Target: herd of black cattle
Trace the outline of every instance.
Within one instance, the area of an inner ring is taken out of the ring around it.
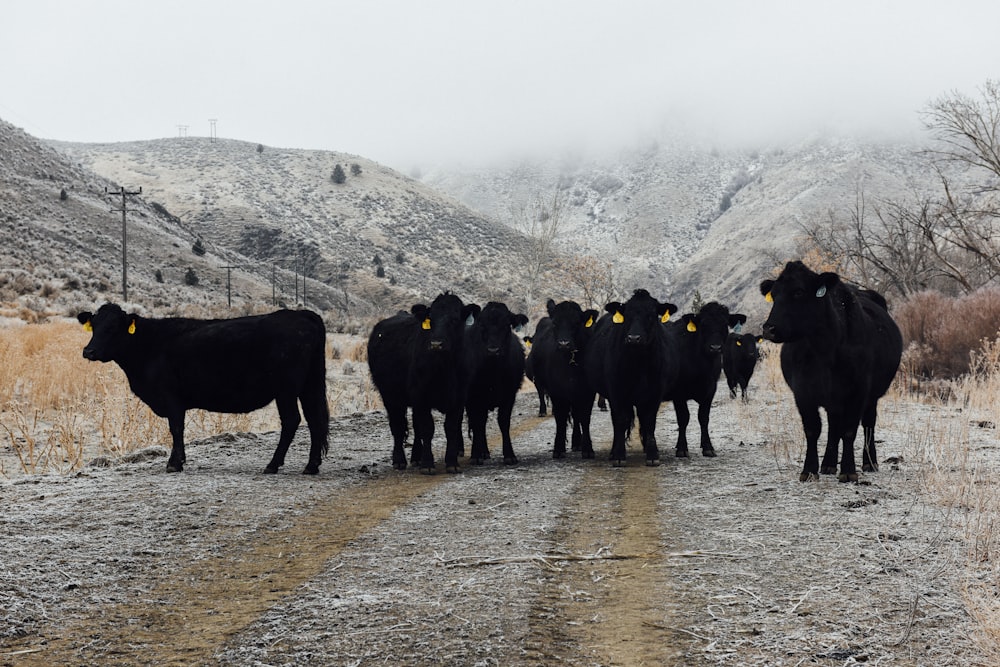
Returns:
[[[697,402],[703,456],[715,456],[708,428],[711,403],[724,367],[731,395],[744,394],[757,357],[756,336],[738,332],[747,318],[713,301],[695,312],[672,318],[678,308],[639,289],[627,301],[606,303],[603,315],[571,301],[547,302],[547,315],[537,323],[527,356],[516,331],[529,322],[523,314],[513,314],[503,303],[466,304],[449,292],[375,324],[367,348],[370,375],[383,400],[393,440],[392,465],[406,469],[407,409],[412,419],[411,465],[433,471],[434,410],[444,414],[446,471],[457,472],[464,449],[462,422],[467,417],[471,443],[469,463],[480,464],[490,455],[485,434],[489,412],[496,410],[505,463],[517,463],[510,436],[510,423],[516,396],[526,375],[537,385],[543,412],[548,395],[556,425],[552,457],[565,458],[568,428],[571,448],[585,458],[595,457],[589,426],[597,395],[609,404],[613,433],[610,461],[623,466],[627,442],[636,421],[647,466],[660,463],[655,428],[661,402],[673,402],[678,430],[675,456],[687,457],[688,401]],[[282,426],[277,448],[264,472],[277,473],[301,420],[299,403],[310,431],[311,449],[305,473],[316,474],[328,447],[329,414],[326,395],[325,330],[321,317],[305,309],[223,320],[141,317],[106,303],[95,313],[81,312],[77,319],[94,334],[82,353],[86,359],[117,363],[126,374],[131,390],[169,425],[173,445],[166,470],[181,471],[185,462],[184,420],[187,409],[245,414],[275,401]],[[836,273],[817,274],[798,261],[788,263],[778,277],[761,282],[761,294],[773,304],[761,337],[781,345],[781,367],[801,416],[807,447],[801,481],[836,472],[841,449],[839,481],[858,480],[853,444],[861,424],[864,472],[877,470],[874,430],[878,399],[886,393],[898,368],[903,341],[881,295],[843,282]],[[827,444],[821,465],[818,458],[822,406],[828,415]]]

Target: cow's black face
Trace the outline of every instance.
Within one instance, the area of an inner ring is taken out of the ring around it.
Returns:
[[[763,327],[762,335],[765,339],[778,343],[793,341],[808,336],[824,326],[832,292],[839,284],[839,276],[834,273],[817,274],[806,267],[801,261],[789,262],[776,280],[764,280],[761,285],[761,292],[772,304],[772,309]]]
[[[132,321],[120,307],[110,303],[102,306],[96,314],[82,312],[78,314],[78,321],[88,329],[92,331],[92,338],[83,351],[83,356],[89,360],[108,362],[114,360],[128,336]]]
[[[464,305],[458,297],[448,292],[438,296],[428,309],[426,306],[415,306],[410,310],[420,322],[422,337],[428,350],[439,352],[450,352],[460,344],[467,321],[479,315],[479,306],[474,304]]]
[[[668,315],[676,312],[677,308],[674,304],[660,303],[645,290],[639,288],[625,304],[614,302],[606,305],[605,310],[613,315],[613,324],[624,327],[624,343],[629,346],[646,346],[651,344],[655,338],[661,323],[667,319]]]
[[[565,301],[558,304],[550,303],[548,313],[552,321],[554,337],[557,349],[563,352],[571,354],[576,353],[584,347],[592,326],[596,321],[598,315],[597,311],[592,309],[584,310],[576,303],[572,301]]]
[[[512,330],[528,322],[526,316],[512,314],[505,304],[497,302],[489,302],[482,310],[476,320],[476,327],[475,334],[478,338],[478,343],[484,346],[488,356],[498,356],[508,349],[512,335]]]
[[[710,356],[721,354],[722,347],[729,333],[729,329],[737,324],[742,324],[747,318],[742,314],[730,314],[729,309],[716,302],[711,302],[704,305],[696,315],[685,315],[682,321],[688,332],[698,336],[699,346],[701,353]]]

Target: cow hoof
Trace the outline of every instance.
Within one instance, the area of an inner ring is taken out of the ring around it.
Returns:
[[[275,474],[278,472],[278,468],[269,465],[267,466],[266,466],[263,472],[265,474]]]
[[[658,459],[647,459],[645,463],[646,467],[658,467],[660,464],[660,460]]]
[[[460,467],[457,465],[453,465],[449,466],[446,466],[446,472],[450,474],[456,474],[460,472]]]
[[[504,460],[504,464],[507,465],[516,465],[518,464],[518,460],[515,455],[510,457],[505,457]]]
[[[830,475],[837,474],[836,466],[822,466],[820,469],[820,473],[824,475]]]
[[[859,481],[859,476],[857,472],[852,473],[841,473],[838,477],[838,481],[842,483],[846,483],[851,482],[855,483]]]
[[[710,448],[711,449],[704,449],[703,448],[702,453],[704,457],[715,457],[717,456],[715,450]]]
[[[436,473],[436,471],[434,467],[421,467],[420,470],[421,474],[428,475],[432,475]]]
[[[689,453],[687,449],[677,449],[675,452],[675,457],[678,458],[687,458],[689,457]]]
[[[864,464],[862,468],[863,472],[878,472],[878,464]]]
[[[481,458],[470,457],[468,461],[470,465],[475,465],[479,466],[484,465],[484,460],[485,459]]]
[[[562,459],[566,458],[566,454],[565,450],[554,450],[553,453],[552,458],[555,459]]]
[[[624,467],[625,465],[625,460],[620,459],[616,459],[611,461],[612,465],[612,466],[617,468],[620,467]]]
[[[180,472],[184,469],[182,464],[175,465],[167,463],[166,472],[171,473]]]
[[[818,481],[819,477],[817,473],[804,472],[800,474],[800,482]]]
[[[319,473],[319,466],[312,464],[308,464],[303,471],[303,474],[308,475],[315,475]]]
[[[592,450],[584,450],[581,454],[581,458],[586,459],[594,459],[595,457],[595,452]]]
[[[407,463],[405,461],[401,463],[394,463],[393,466],[396,470],[402,471],[406,470],[407,466]]]

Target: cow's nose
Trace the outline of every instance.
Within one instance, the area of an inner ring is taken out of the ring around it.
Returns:
[[[769,323],[765,323],[762,328],[762,336],[766,339],[770,340],[774,340],[775,334],[775,329],[774,325]]]
[[[720,353],[722,348],[721,344],[711,344],[709,347],[710,352],[715,353]]]
[[[625,340],[626,344],[633,345],[640,344],[642,341],[642,336],[638,334],[628,334]]]
[[[84,347],[82,354],[85,359],[91,360],[95,360],[96,356],[93,350],[89,347]]]
[[[566,339],[559,339],[557,343],[558,348],[564,350],[569,349],[571,345],[571,341]]]

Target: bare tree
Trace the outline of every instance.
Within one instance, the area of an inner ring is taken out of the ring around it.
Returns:
[[[605,262],[590,256],[574,256],[558,259],[556,269],[560,285],[564,287],[568,297],[577,300],[584,308],[593,307],[601,311],[604,305],[621,296],[618,284],[619,280],[612,262]]]
[[[544,274],[552,268],[555,255],[555,243],[562,230],[563,217],[565,212],[565,198],[563,191],[556,187],[553,191],[551,198],[545,197],[540,193],[519,202],[512,202],[509,211],[512,227],[523,233],[527,240],[523,259],[527,275],[525,301],[529,305],[534,303],[538,286]]]

